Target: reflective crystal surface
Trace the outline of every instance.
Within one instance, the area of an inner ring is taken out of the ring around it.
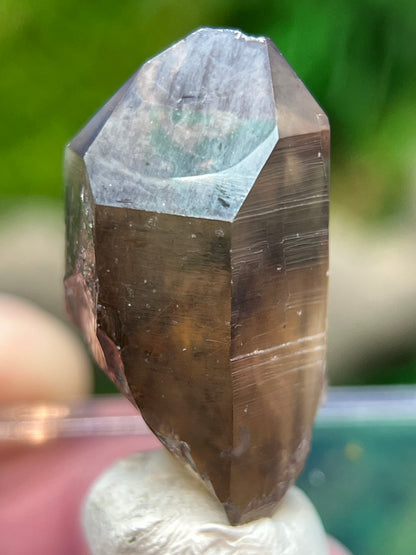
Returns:
[[[146,422],[167,448],[197,473],[222,503],[233,525],[271,514],[301,470],[308,450],[312,424],[325,380],[326,316],[328,256],[328,200],[329,128],[326,116],[269,39],[248,37],[232,30],[201,29],[144,64],[68,145],[65,162],[67,206],[67,271],[65,283],[68,312],[87,338],[97,362],[141,412]]]

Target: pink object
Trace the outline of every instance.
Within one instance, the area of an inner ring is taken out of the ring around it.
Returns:
[[[156,448],[160,445],[157,439],[151,434],[110,437],[86,437],[78,439],[57,439],[34,445],[6,443],[0,444],[0,555],[87,555],[89,551],[83,536],[80,517],[83,501],[92,482],[110,465],[120,458],[132,453]],[[127,415],[135,413],[126,400],[118,399],[99,403],[99,410],[94,413],[98,416]],[[331,540],[331,555],[347,555],[341,546]],[[142,426],[138,421],[138,430]]]
[[[58,439],[35,445],[26,445],[6,443],[0,444],[0,554],[7,555],[83,555],[88,553],[81,526],[80,514],[83,500],[90,486],[100,473],[118,459],[132,453],[157,448],[160,444],[152,434],[126,437],[87,437],[79,439]],[[126,400],[107,401],[100,409],[100,415],[125,414],[135,412]]]

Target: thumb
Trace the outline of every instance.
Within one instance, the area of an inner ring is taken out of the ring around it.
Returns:
[[[90,363],[81,343],[73,333],[58,319],[32,304],[19,298],[0,294],[0,403],[40,401],[62,401],[85,396],[91,391],[92,380]]]

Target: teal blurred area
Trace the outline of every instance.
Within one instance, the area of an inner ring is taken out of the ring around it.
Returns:
[[[328,114],[332,125],[332,256],[329,355],[329,369],[332,381],[342,383],[414,382],[416,374],[416,349],[414,344],[416,299],[414,242],[416,213],[416,88],[415,69],[416,3],[412,0],[297,0],[140,0],[108,1],[2,0],[0,4],[0,162],[0,289],[31,298],[51,311],[63,316],[61,279],[63,270],[62,183],[63,146],[145,60],[200,26],[236,27],[250,34],[270,36]]]
[[[354,555],[409,555],[415,552],[416,536],[415,520],[416,514],[416,485],[414,479],[414,471],[416,463],[416,389],[412,386],[333,388],[329,391],[328,400],[319,413],[315,425],[311,450],[303,472],[296,483],[306,492],[320,514],[326,530],[345,544]]]

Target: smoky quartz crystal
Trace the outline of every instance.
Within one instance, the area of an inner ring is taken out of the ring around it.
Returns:
[[[67,232],[66,297],[68,312],[84,334],[99,365],[138,409],[161,442],[203,480],[224,506],[232,525],[270,515],[301,470],[309,447],[312,425],[325,381],[327,303],[329,127],[326,116],[269,38],[252,38],[234,30],[200,29],[144,64],[67,146],[65,163]]]

